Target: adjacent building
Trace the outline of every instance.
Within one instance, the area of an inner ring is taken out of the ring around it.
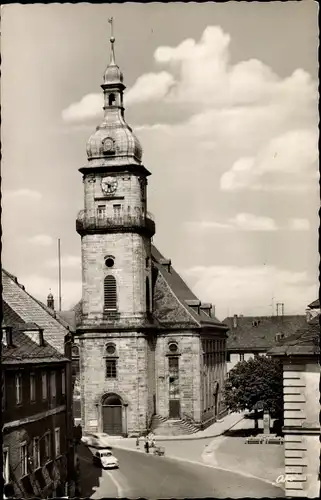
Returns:
[[[61,496],[72,494],[75,481],[74,466],[74,451],[71,376],[71,348],[72,340],[67,329],[48,312],[46,307],[27,293],[16,278],[2,269],[2,281],[3,293],[2,350],[1,354],[2,372],[3,474],[7,492],[11,488],[11,493],[17,498]],[[55,344],[59,344],[59,350],[51,345],[48,338]]]
[[[84,186],[84,209],[77,215],[76,228],[81,238],[82,268],[82,297],[76,334],[79,350],[82,425],[85,430],[100,431],[116,435],[128,435],[145,432],[153,424],[167,421],[173,432],[186,432],[179,424],[189,420],[195,429],[213,422],[223,410],[220,394],[226,371],[226,326],[217,319],[211,304],[202,304],[174,270],[170,259],[164,257],[151,243],[156,230],[153,218],[147,210],[147,179],[151,175],[142,162],[142,146],[125,120],[123,98],[124,89],[123,74],[115,63],[114,38],[111,38],[111,60],[104,74],[102,87],[104,95],[104,119],[87,142],[88,163],[80,169]]]
[[[243,316],[233,315],[235,316],[225,318],[223,322],[229,327],[227,343],[227,371],[229,371],[240,361],[247,360],[258,355],[263,356],[280,340],[296,332],[298,328],[303,327],[306,323],[306,315],[251,316]]]
[[[318,498],[320,493],[320,326],[319,322],[320,314],[311,318],[292,335],[280,341],[279,345],[270,350],[269,354],[279,358],[283,361],[284,395],[284,425],[283,429],[285,440],[285,472],[287,480],[285,484],[287,497],[299,497]]]

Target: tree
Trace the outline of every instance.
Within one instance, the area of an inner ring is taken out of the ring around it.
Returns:
[[[255,427],[258,428],[258,411],[260,407],[266,411],[268,411],[273,418],[282,418],[283,412],[283,371],[282,364],[279,360],[272,358],[258,356],[257,358],[251,358],[247,361],[239,362],[229,373],[223,389],[223,396],[225,404],[230,411],[237,412],[246,410],[255,411]]]

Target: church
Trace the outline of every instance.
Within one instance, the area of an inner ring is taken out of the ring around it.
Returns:
[[[211,304],[201,302],[174,270],[170,259],[164,257],[151,242],[156,230],[154,219],[147,210],[147,190],[148,178],[151,174],[142,161],[142,146],[125,120],[123,97],[125,87],[122,73],[115,61],[114,45],[115,40],[112,35],[110,62],[103,76],[104,119],[87,141],[87,164],[79,170],[83,176],[84,194],[84,208],[77,216],[76,229],[81,238],[82,274],[82,299],[78,305],[80,312],[78,316],[75,337],[79,352],[81,419],[83,430],[89,432],[104,432],[110,435],[134,436],[153,429],[156,434],[182,434],[195,431],[212,423],[225,411],[220,396],[226,372],[226,340],[228,327],[217,319]]]

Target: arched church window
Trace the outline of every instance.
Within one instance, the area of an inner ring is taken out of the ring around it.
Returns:
[[[110,95],[109,93],[108,100],[109,106],[111,106],[115,103],[116,99],[114,94],[112,92]]]
[[[105,311],[113,311],[117,310],[117,288],[116,281],[115,277],[111,275],[107,275],[104,280],[104,307]]]

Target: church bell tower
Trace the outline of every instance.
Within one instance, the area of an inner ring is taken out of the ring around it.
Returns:
[[[150,319],[152,311],[151,278],[151,239],[155,232],[155,224],[147,210],[147,177],[151,174],[142,163],[142,147],[124,117],[123,95],[125,88],[122,73],[116,63],[114,49],[115,39],[112,32],[110,40],[111,46],[110,62],[103,76],[104,119],[87,141],[88,164],[78,170],[83,174],[84,194],[84,208],[78,215],[75,228],[81,237],[82,271],[82,319],[76,333],[79,337],[81,390],[82,424],[86,430],[126,435],[134,430],[143,430],[150,413],[154,391],[148,385],[146,369],[148,362]]]

